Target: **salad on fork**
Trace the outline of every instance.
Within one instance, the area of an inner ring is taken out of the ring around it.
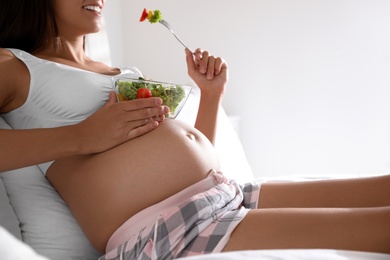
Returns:
[[[167,29],[171,31],[171,32],[176,38],[184,47],[188,49],[193,53],[193,51],[181,40],[179,38],[175,33],[168,22],[163,19],[162,16],[161,11],[157,10],[153,11],[149,10],[148,11],[145,7],[140,18],[140,22],[146,21],[147,20],[151,23],[153,24],[158,22],[165,26]]]

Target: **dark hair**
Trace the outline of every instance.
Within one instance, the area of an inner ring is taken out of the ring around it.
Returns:
[[[58,31],[55,19],[54,9],[50,0],[0,0],[0,48],[14,48],[23,50],[31,53],[43,47],[48,44],[47,40],[51,37],[53,39],[58,36]],[[56,41],[52,40],[51,43],[56,44]]]

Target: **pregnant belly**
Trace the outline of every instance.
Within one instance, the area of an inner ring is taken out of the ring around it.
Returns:
[[[110,236],[120,225],[133,215],[145,208],[156,203],[205,178],[211,169],[219,169],[219,163],[213,147],[206,137],[191,126],[176,120],[166,120],[158,128],[151,132],[100,154],[80,156],[58,160],[51,166],[47,174],[48,178],[67,204],[83,230],[91,242],[99,251],[103,251]]]

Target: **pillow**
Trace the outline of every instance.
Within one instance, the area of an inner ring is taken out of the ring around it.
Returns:
[[[37,166],[32,166],[12,171],[4,172],[0,175],[3,181],[11,204],[20,222],[20,226],[22,234],[22,240],[29,245],[38,253],[52,259],[70,259],[79,260],[98,259],[99,253],[95,251],[88,241],[66,205],[54,188],[51,185]],[[222,170],[227,176],[242,181],[253,179],[253,175],[245,156],[239,140],[225,113],[222,108],[219,118],[219,126],[217,134],[216,150],[220,157]],[[200,97],[198,87],[194,87],[185,105],[177,118],[190,124],[194,124]]]
[[[56,191],[48,181],[37,166],[33,166],[7,172],[3,172],[1,177],[3,181],[11,203],[19,220],[22,234],[22,240],[29,245],[38,253],[52,259],[73,259],[78,260],[97,259],[99,255],[90,244],[72,215],[69,209]]]
[[[0,175],[3,182],[11,204],[20,223],[22,240],[29,245],[38,253],[51,259],[95,260],[101,255],[90,244],[72,215],[70,211],[62,199],[45,177],[37,165],[16,170],[4,172]],[[0,118],[0,128],[10,128],[1,117]]]
[[[19,239],[21,239],[21,234],[19,226],[19,222],[11,206],[2,181],[0,177],[0,226],[4,228],[13,235]]]
[[[227,177],[234,179],[238,182],[249,182],[254,179],[254,175],[245,154],[243,147],[239,138],[222,106],[218,115],[218,124],[216,136],[215,148],[220,160],[221,170]],[[200,98],[200,91],[198,87],[192,83],[186,84],[192,87],[191,93],[185,105],[176,118],[192,125],[194,125],[198,109]]]
[[[11,260],[27,260],[25,259],[32,260],[49,260],[48,258],[41,256],[39,256],[36,252],[26,245],[22,243],[22,242],[11,235],[7,230],[2,227],[0,227],[0,250],[2,259]]]

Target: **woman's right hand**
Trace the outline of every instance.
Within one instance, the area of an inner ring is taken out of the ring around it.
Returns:
[[[86,154],[102,152],[127,141],[145,134],[154,129],[166,118],[163,116],[169,112],[169,108],[162,105],[162,99],[154,97],[121,102],[117,102],[115,93],[111,91],[109,99],[104,106],[88,118],[75,126],[79,137],[81,153]]]
[[[0,172],[19,168],[37,164],[75,155],[99,153],[114,147],[122,143],[145,134],[154,129],[165,119],[164,115],[169,112],[169,108],[162,106],[161,98],[148,98],[122,102],[116,102],[115,93],[112,92],[109,99],[103,107],[97,111],[87,119],[78,124],[54,128],[15,130],[0,129],[0,158],[5,158],[0,165]]]

